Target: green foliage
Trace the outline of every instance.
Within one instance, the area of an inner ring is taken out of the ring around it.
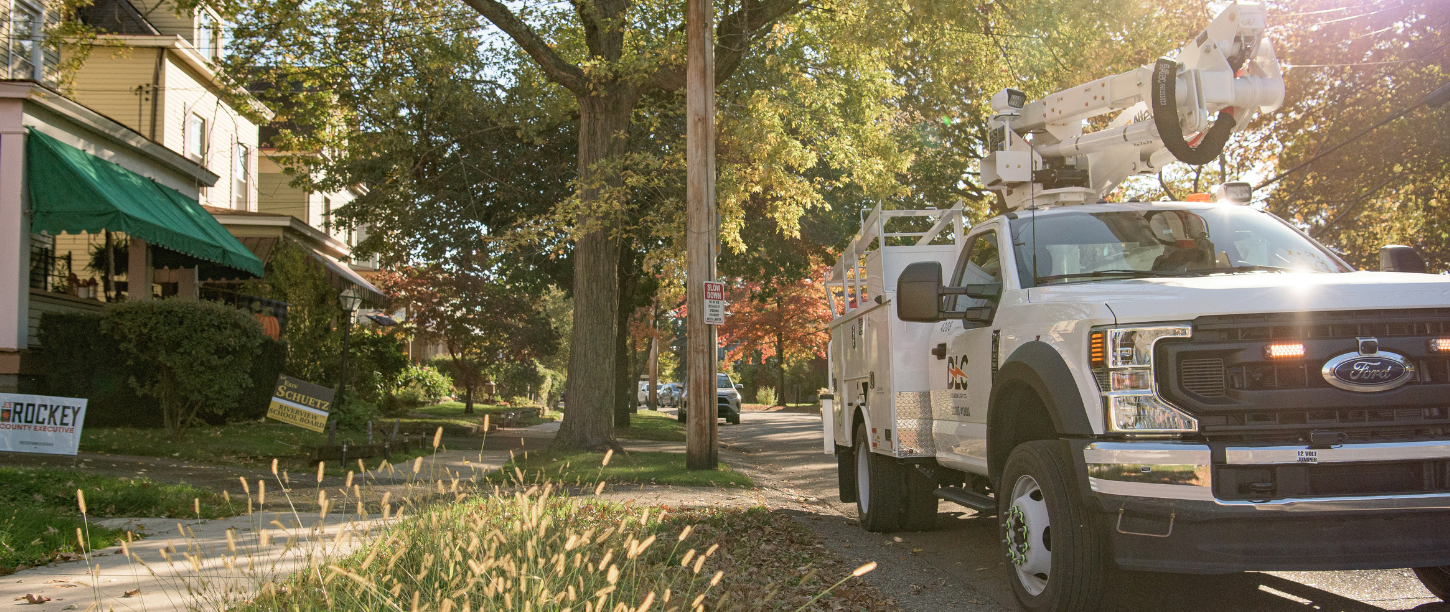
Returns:
[[[288,342],[288,353],[284,374],[325,386],[335,386],[341,346],[341,323],[344,315],[338,303],[338,291],[327,282],[324,272],[306,249],[287,240],[279,240],[266,263],[266,276],[248,284],[247,293],[288,303],[286,335]]]
[[[252,362],[260,352],[265,338],[257,321],[246,313],[216,303],[173,299],[127,302],[108,306],[102,316],[101,332],[116,338],[119,358],[126,363],[130,371],[128,382],[140,396],[158,400],[168,434],[179,436],[204,413],[223,415],[234,407],[251,385]]]
[[[354,326],[349,339],[349,387],[356,390],[358,397],[364,401],[375,404],[379,403],[399,385],[399,376],[409,367],[406,352],[406,339],[396,332],[380,329],[374,330]]]
[[[756,394],[756,403],[769,406],[773,406],[777,404],[777,396],[776,391],[773,387],[763,386],[757,389]]]
[[[404,369],[398,378],[397,389],[393,394],[405,408],[417,407],[437,402],[447,396],[452,391],[452,379],[434,366],[427,364],[411,365]]]
[[[119,355],[121,350],[117,336],[102,331],[103,314],[87,313],[45,313],[41,319],[39,338],[43,350],[39,352],[45,366],[44,389],[49,394],[89,399],[86,421],[87,428],[122,425],[137,427],[162,427],[165,422],[158,397],[140,395],[129,380],[151,375],[147,361],[134,362],[123,359],[97,359],[101,355]],[[276,380],[286,360],[286,344],[262,336],[257,351],[246,367],[249,376],[235,403],[201,411],[195,417],[215,425],[230,420],[256,420],[265,414]]]

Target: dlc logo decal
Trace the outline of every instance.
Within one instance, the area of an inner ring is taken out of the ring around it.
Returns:
[[[947,367],[948,381],[947,388],[951,390],[968,390],[968,377],[964,370],[968,362],[968,358],[965,354],[959,357],[949,357],[947,360]]]

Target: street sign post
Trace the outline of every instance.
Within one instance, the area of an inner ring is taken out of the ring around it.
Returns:
[[[704,318],[706,325],[724,325],[726,302],[724,298],[724,282],[706,281],[704,289],[705,299]]]

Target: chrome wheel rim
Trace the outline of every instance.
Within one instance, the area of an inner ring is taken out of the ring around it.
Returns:
[[[869,512],[870,486],[868,469],[869,449],[864,443],[858,443],[857,447],[856,456],[857,501],[860,512],[863,515]]]
[[[1022,586],[1033,596],[1041,594],[1049,582],[1051,569],[1051,528],[1045,495],[1035,479],[1024,474],[1014,484],[1011,497],[1012,503],[1002,520],[1003,541],[1008,561],[1013,567]]]

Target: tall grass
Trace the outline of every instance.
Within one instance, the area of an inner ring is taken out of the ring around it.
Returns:
[[[777,395],[776,390],[772,387],[761,387],[757,389],[756,396],[757,403],[769,406],[773,406],[777,404]]]
[[[395,502],[392,490],[366,491],[384,486],[374,478],[349,473],[344,488],[322,489],[323,465],[318,467],[316,494],[320,519],[303,518],[292,499],[306,485],[274,467],[270,500],[266,481],[240,482],[253,529],[227,532],[225,549],[202,546],[190,532],[183,550],[171,545],[161,551],[159,562],[144,560],[127,546],[123,552],[132,566],[161,579],[197,609],[320,611],[325,610],[395,610],[401,612],[468,612],[487,610],[610,612],[807,609],[851,577],[839,571],[840,582],[829,583],[812,561],[800,555],[768,557],[782,567],[767,569],[757,555],[789,542],[805,530],[770,512],[708,509],[673,512],[664,508],[636,507],[602,499],[606,482],[575,488],[514,468],[512,481],[500,483],[442,470],[420,458],[398,467],[384,463],[371,473],[402,473],[407,481]],[[269,504],[291,520],[266,519]],[[183,571],[158,572],[162,563]],[[869,563],[853,574],[859,575],[875,567]],[[602,460],[601,473],[613,456]]]

